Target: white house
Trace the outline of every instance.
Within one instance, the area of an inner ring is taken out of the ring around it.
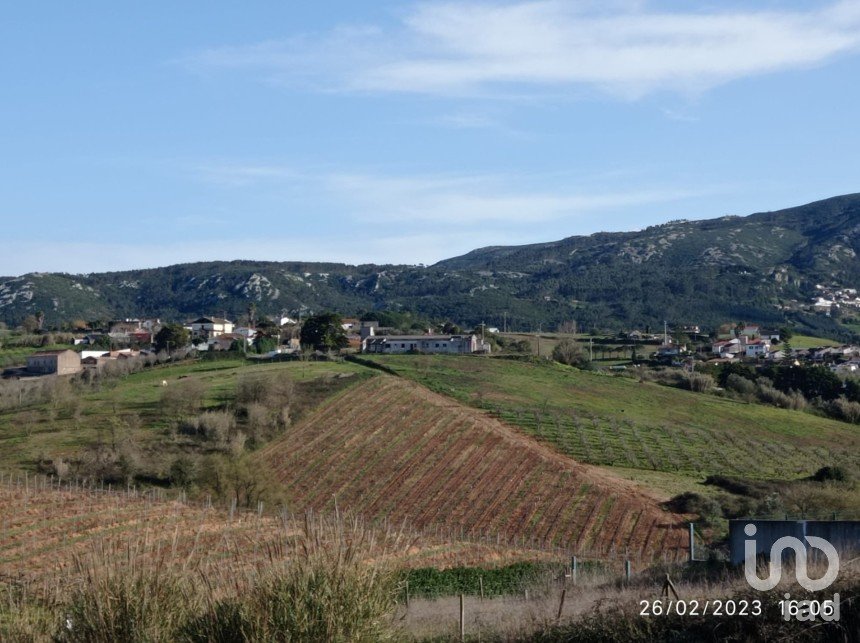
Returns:
[[[830,369],[837,374],[846,375],[857,375],[860,371],[860,360],[851,360],[851,361],[830,366]]]
[[[712,353],[720,357],[733,357],[738,354],[744,352],[744,350],[739,339],[735,338],[729,340],[719,341],[714,343],[711,348]]]
[[[745,356],[749,358],[757,358],[767,356],[769,352],[770,346],[769,340],[754,340],[746,343],[744,347]]]
[[[246,340],[251,340],[256,337],[257,331],[254,329],[247,327],[238,327],[233,330],[234,334],[240,335],[246,338]]]
[[[188,326],[193,338],[202,338],[210,339],[225,334],[229,334],[233,332],[234,326],[233,322],[222,318],[212,317],[201,317],[191,322]]]

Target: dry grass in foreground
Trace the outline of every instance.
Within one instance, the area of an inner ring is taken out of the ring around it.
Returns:
[[[860,559],[845,564],[836,583],[827,590],[813,594],[786,580],[772,591],[761,593],[751,589],[739,570],[715,567],[655,566],[624,584],[614,575],[594,574],[581,580],[577,585],[544,583],[533,587],[525,594],[483,600],[475,595],[464,597],[465,631],[467,641],[528,641],[582,643],[602,642],[701,641],[860,641]],[[444,597],[433,600],[415,600],[397,607],[404,631],[415,641],[459,641],[460,597]],[[705,601],[762,601],[761,616],[716,616],[642,615],[642,601],[660,599],[667,571],[671,572],[681,599],[699,601],[700,610]],[[787,591],[797,600],[828,600],[838,594],[840,605],[840,621],[826,622],[820,618],[812,622],[784,620],[778,606]],[[811,577],[820,576],[824,571],[811,569]],[[794,577],[788,569],[783,578]]]

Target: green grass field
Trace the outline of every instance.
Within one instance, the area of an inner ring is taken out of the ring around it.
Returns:
[[[457,400],[484,409],[580,461],[632,470],[663,472],[699,479],[708,473],[770,479],[787,479],[807,476],[826,464],[858,464],[859,427],[805,413],[734,401],[712,395],[695,393],[628,378],[588,372],[550,363],[476,357],[431,356],[382,356],[372,358],[403,375]],[[666,479],[664,488],[673,484]]]
[[[551,355],[556,345],[563,340],[572,340],[578,343],[586,354],[593,354],[595,362],[601,366],[610,366],[616,364],[629,363],[632,358],[632,350],[634,346],[640,357],[644,357],[656,350],[656,346],[639,344],[632,342],[621,342],[614,339],[607,343],[605,337],[593,338],[586,334],[577,334],[549,333],[543,332],[539,333],[508,333],[500,335],[509,340],[525,341],[529,343],[533,354],[546,357]],[[594,343],[589,342],[593,340],[601,340]]]
[[[167,387],[174,386],[187,378],[198,380],[206,387],[203,408],[216,408],[229,403],[233,399],[239,374],[286,374],[298,384],[345,373],[366,376],[368,370],[345,362],[286,362],[255,364],[238,359],[219,359],[195,361],[152,367],[104,385],[99,390],[88,389],[81,392],[67,391],[60,402],[39,404],[12,410],[0,411],[0,469],[34,468],[38,458],[74,457],[83,448],[111,441],[118,435],[132,439],[144,449],[150,459],[162,458],[164,454],[177,453],[187,446],[179,436],[173,435],[170,426],[173,419],[162,410],[163,381],[167,382]]]
[[[789,341],[790,346],[794,349],[804,349],[825,347],[838,346],[841,343],[830,339],[804,335],[793,335]]]

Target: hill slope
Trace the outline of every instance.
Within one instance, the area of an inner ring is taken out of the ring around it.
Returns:
[[[819,467],[838,464],[850,467],[860,465],[860,427],[807,413],[742,402],[623,377],[605,375],[552,364],[493,358],[445,356],[372,356],[373,360],[431,389],[494,414],[576,460],[598,465],[674,473],[699,479],[715,474],[766,479],[799,478],[813,474]]]
[[[273,469],[293,500],[292,510],[333,508],[336,503],[368,516],[404,520],[421,527],[440,525],[460,527],[468,534],[488,533],[599,554],[628,550],[633,555],[681,555],[686,541],[681,517],[661,510],[657,501],[629,482],[564,457],[494,419],[403,379],[381,376],[348,390],[329,402],[260,453],[260,463]]]
[[[151,315],[177,319],[205,313],[239,316],[253,300],[262,314],[328,309],[349,313],[376,308],[407,308],[428,316],[501,326],[504,311],[510,328],[526,329],[574,318],[585,328],[663,323],[662,319],[712,325],[728,319],[747,319],[776,324],[788,316],[807,328],[835,335],[848,333],[828,317],[805,315],[793,309],[815,293],[815,283],[854,288],[860,284],[860,195],[852,194],[776,212],[699,221],[673,222],[639,231],[571,237],[553,243],[485,248],[427,267],[243,261],[184,264],[165,268],[85,275],[39,273],[0,279],[0,320],[14,324],[40,309],[46,313],[49,326],[76,318],[91,319]]]

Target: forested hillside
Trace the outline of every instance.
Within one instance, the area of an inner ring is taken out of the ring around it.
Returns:
[[[848,338],[850,334],[834,319],[804,311],[819,284],[845,288],[860,287],[860,194],[837,197],[782,211],[698,221],[675,221],[636,232],[608,233],[571,237],[553,243],[485,248],[426,267],[242,261],[183,264],[163,268],[83,275],[38,273],[0,279],[0,320],[12,325],[41,309],[52,326],[67,320],[151,316],[179,319],[203,313],[239,316],[252,300],[261,314],[290,314],[333,309],[348,315],[374,309],[408,309],[428,317],[501,326],[506,312],[508,327],[527,331],[541,324],[546,328],[573,318],[584,328],[618,328],[671,322],[713,325],[722,321],[746,319],[775,325],[788,319],[819,334]]]

